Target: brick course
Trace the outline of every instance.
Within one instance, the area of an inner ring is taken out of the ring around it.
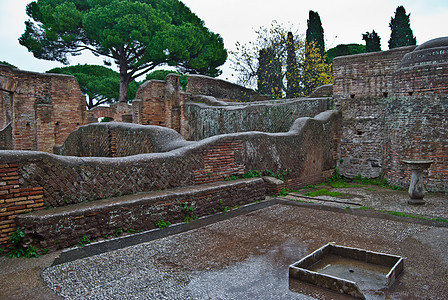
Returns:
[[[191,213],[198,217],[221,211],[221,206],[230,206],[242,205],[263,199],[265,194],[264,181],[259,178],[216,183],[190,188],[180,188],[147,194],[108,199],[64,207],[23,215],[18,218],[18,223],[23,229],[29,242],[38,247],[53,250],[74,246],[85,236],[92,240],[108,235],[112,237],[117,230],[125,231],[130,230],[148,230],[156,228],[155,223],[160,220],[169,221],[173,223],[183,222],[186,215]],[[185,211],[184,205],[194,208],[192,212]]]
[[[43,196],[43,188],[41,187],[23,188],[19,180],[20,176],[18,163],[7,163],[5,164],[0,164],[0,245],[6,243],[11,235],[16,229],[15,219],[21,214],[44,209]]]
[[[11,124],[10,136],[1,139],[8,140],[2,148],[0,144],[0,149],[33,150],[48,152],[53,152],[53,146],[62,144],[70,133],[86,122],[85,113],[85,98],[82,94],[76,79],[72,76],[53,74],[44,74],[14,69],[4,65],[0,65],[0,111],[0,131],[10,122]]]
[[[425,176],[425,187],[431,191],[448,191],[448,163],[446,159],[448,155],[448,119],[448,53],[445,43],[427,42],[431,44],[438,44],[438,48],[422,45],[418,47],[404,47],[381,52],[348,56],[337,58],[333,61],[334,77],[334,100],[343,116],[338,166],[343,175],[352,178],[359,174],[363,176],[373,178],[384,174],[390,183],[404,188],[408,186],[411,177],[410,172],[401,161],[405,159],[432,159],[434,163]]]
[[[185,142],[185,146],[166,152],[135,155],[120,158],[94,157],[67,157],[39,152],[7,151],[0,151],[0,160],[4,165],[5,177],[10,179],[0,182],[0,188],[12,184],[15,194],[0,194],[0,200],[7,206],[11,198],[20,197],[17,210],[36,209],[25,202],[33,199],[35,204],[42,203],[46,207],[57,207],[98,200],[123,195],[197,185],[219,181],[233,175],[241,175],[251,170],[269,170],[275,173],[291,170],[285,177],[287,184],[297,179],[291,187],[317,183],[331,171],[335,165],[335,154],[340,123],[340,114],[335,111],[328,111],[318,115],[315,119],[305,118],[298,119],[287,133],[271,133],[251,132],[230,134],[213,137],[197,142]],[[7,216],[12,213],[5,205]],[[30,194],[41,190],[43,194]],[[103,127],[100,123],[94,126]]]

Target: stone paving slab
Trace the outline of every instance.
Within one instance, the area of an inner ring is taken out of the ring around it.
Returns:
[[[343,296],[288,279],[288,266],[310,252],[329,242],[397,255],[405,257],[405,271],[390,290],[369,295],[370,299],[392,298],[397,299],[448,299],[448,266],[445,252],[448,245],[448,229],[400,221],[374,218],[292,205],[277,204],[265,208],[182,233],[156,240],[50,267],[43,271],[44,281],[59,295],[69,299],[243,299],[338,299]]]

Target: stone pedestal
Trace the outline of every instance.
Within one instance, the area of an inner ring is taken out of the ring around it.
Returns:
[[[422,205],[426,202],[422,199],[426,193],[423,182],[423,171],[428,169],[433,162],[434,161],[428,160],[403,160],[403,163],[407,164],[412,170],[412,175],[409,189],[409,193],[410,199],[408,200],[408,204],[415,205]]]

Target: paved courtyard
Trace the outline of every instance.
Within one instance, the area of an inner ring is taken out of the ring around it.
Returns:
[[[340,295],[293,280],[288,279],[288,266],[318,248],[329,242],[402,256],[405,258],[404,272],[389,290],[367,292],[367,299],[448,299],[448,223],[393,216],[375,211],[356,209],[361,204],[354,196],[347,200],[324,197],[311,203],[297,202],[300,194],[293,194],[280,201],[269,199],[248,210],[237,213],[233,211],[222,216],[219,221],[211,219],[203,226],[179,233],[132,245],[122,238],[123,245],[116,250],[106,251],[113,242],[106,242],[83,248],[89,253],[89,248],[102,248],[99,254],[70,257],[70,251],[49,254],[36,259],[14,259],[0,258],[0,267],[8,271],[1,277],[0,299],[7,299],[128,299],[347,299]],[[448,201],[445,194],[431,194],[427,196],[428,204],[424,207],[412,207],[411,210],[423,210],[425,216],[447,217],[432,204],[444,205],[444,210]],[[404,193],[387,190],[395,201],[383,199],[383,207],[390,201],[390,210],[399,210],[405,200]],[[141,233],[142,238],[156,233]],[[173,226],[165,230],[177,230],[178,226]],[[366,201],[366,196],[358,196]],[[371,208],[375,202],[369,202]],[[357,193],[363,193],[361,188]]]

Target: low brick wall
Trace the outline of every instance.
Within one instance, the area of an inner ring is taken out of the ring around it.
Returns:
[[[204,216],[220,211],[223,206],[233,206],[247,204],[264,198],[265,188],[263,180],[258,178],[221,182],[192,187],[180,188],[146,194],[126,196],[45,210],[24,215],[18,216],[18,223],[31,243],[37,247],[52,250],[60,249],[76,245],[82,237],[86,236],[91,240],[103,237],[107,235],[112,236],[118,230],[125,232],[129,230],[148,230],[156,228],[155,222],[162,220],[177,223],[182,222],[187,215]],[[189,207],[193,211],[186,211],[185,206]]]
[[[10,163],[8,164],[0,164],[0,245],[6,243],[8,240],[10,235],[16,228],[15,220],[17,216],[21,214],[44,209],[43,192],[43,187],[23,187],[19,178],[18,167],[18,163]]]
[[[331,172],[336,164],[341,115],[336,111],[326,111],[313,118],[298,118],[288,132],[278,133],[247,132],[222,135],[213,137],[197,142],[191,142],[180,148],[168,152],[143,154],[117,158],[99,157],[84,157],[62,156],[40,152],[26,151],[8,151],[0,150],[0,162],[15,166],[20,188],[35,189],[43,192],[43,201],[46,208],[65,206],[125,195],[190,186],[197,186],[207,183],[221,181],[232,176],[239,176],[251,170],[263,171],[268,170],[275,174],[288,171],[284,177],[287,188],[299,188],[301,184],[317,184]],[[5,195],[0,194],[0,201],[8,199]]]

